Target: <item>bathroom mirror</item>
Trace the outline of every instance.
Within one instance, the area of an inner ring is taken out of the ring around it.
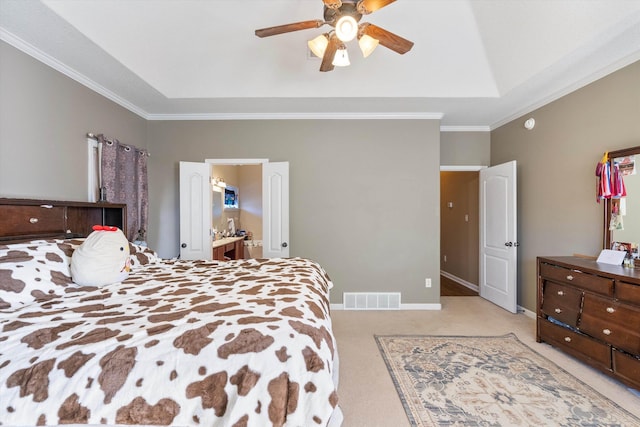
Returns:
[[[223,218],[224,194],[220,188],[212,188],[212,224],[213,228],[219,228],[223,226]]]
[[[640,243],[640,165],[636,165],[636,173],[631,175],[625,175],[623,178],[626,190],[627,196],[621,205],[620,200],[610,199],[605,199],[604,236],[604,248],[610,249],[613,242]],[[612,159],[629,156],[636,156],[636,161],[640,161],[640,146],[609,152],[609,158]],[[622,221],[623,229],[610,230],[609,227],[611,220],[613,210],[621,208],[626,211]]]

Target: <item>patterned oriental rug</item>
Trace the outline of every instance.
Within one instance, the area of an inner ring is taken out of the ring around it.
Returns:
[[[524,344],[513,333],[497,337],[431,336],[375,336],[378,345],[412,426],[640,426],[639,419]]]

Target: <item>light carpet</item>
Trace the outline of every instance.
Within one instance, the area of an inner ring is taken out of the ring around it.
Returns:
[[[514,333],[496,337],[436,336],[375,336],[376,340],[412,426],[640,426],[640,419],[636,417],[519,341]]]

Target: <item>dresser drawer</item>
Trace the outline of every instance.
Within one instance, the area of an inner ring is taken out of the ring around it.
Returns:
[[[582,296],[582,292],[574,288],[549,281],[545,281],[544,286],[542,309],[543,313],[571,326],[577,326],[578,317],[580,312],[580,308]]]
[[[596,365],[602,368],[611,370],[611,347],[582,334],[555,324],[543,319],[538,318],[538,326],[541,339],[546,342],[584,360],[588,359],[591,365]]]
[[[572,285],[581,288],[605,295],[613,296],[613,280],[605,277],[599,276],[546,263],[540,263],[540,275],[545,279],[551,279],[558,282]]]
[[[640,359],[631,356],[625,353],[613,349],[613,362],[614,372],[636,385],[637,389],[640,385]]]
[[[615,297],[621,301],[630,303],[640,305],[640,285],[633,284],[622,281],[616,281],[615,286]]]
[[[579,325],[580,330],[596,338],[612,344],[613,346],[633,354],[640,354],[640,309],[605,298],[590,294],[585,294],[582,312]]]

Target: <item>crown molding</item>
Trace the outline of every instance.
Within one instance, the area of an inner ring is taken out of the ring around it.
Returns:
[[[440,129],[441,132],[490,132],[491,130],[490,126],[441,126]]]
[[[278,113],[213,113],[191,114],[148,114],[147,120],[172,120],[176,121],[183,120],[373,120],[440,120],[444,117],[442,113],[415,112],[333,112],[329,113],[319,112],[298,113],[286,112]]]
[[[47,54],[3,28],[0,28],[0,39],[19,50],[61,73],[83,85],[143,118],[147,119],[147,113],[128,101],[105,88],[99,84]]]

